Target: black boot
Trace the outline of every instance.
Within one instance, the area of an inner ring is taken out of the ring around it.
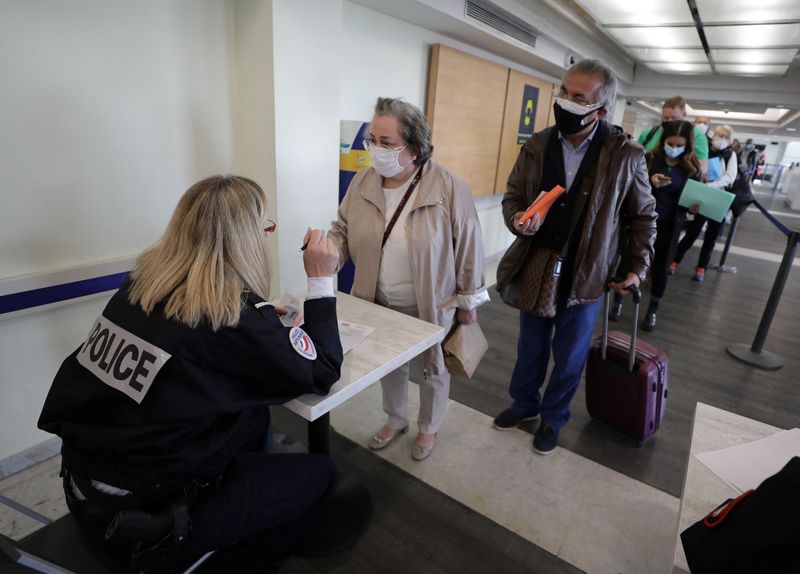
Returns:
[[[647,313],[645,318],[641,326],[642,330],[650,332],[654,331],[656,324],[656,312],[651,310],[650,309]]]

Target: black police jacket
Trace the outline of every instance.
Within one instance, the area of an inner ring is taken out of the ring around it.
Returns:
[[[207,323],[193,328],[165,318],[160,305],[148,317],[141,308],[128,302],[128,282],[110,300],[84,343],[63,362],[50,390],[37,426],[62,437],[63,465],[75,474],[135,491],[150,487],[167,487],[219,476],[229,461],[246,444],[265,436],[269,420],[268,405],[277,404],[306,393],[326,394],[339,378],[343,354],[338,332],[335,297],[305,301],[303,330],[283,326],[273,307],[251,293],[247,296],[238,325],[213,331]]]

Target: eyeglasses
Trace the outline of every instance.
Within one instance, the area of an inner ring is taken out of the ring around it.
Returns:
[[[405,144],[401,145],[397,147],[391,147],[390,145],[380,144],[369,139],[365,139],[362,142],[365,150],[369,151],[370,147],[374,147],[386,149],[392,151],[398,151],[402,150],[405,146]]]
[[[555,98],[560,98],[566,100],[584,107],[596,109],[602,107],[602,105],[598,103],[590,103],[582,98],[573,98],[569,96],[564,88],[554,88],[552,91],[552,96]]]
[[[268,225],[264,228],[264,232],[267,233],[271,233],[275,231],[277,224],[272,220],[271,219],[267,219]]]

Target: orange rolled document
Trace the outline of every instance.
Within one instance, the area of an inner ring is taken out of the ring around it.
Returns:
[[[549,210],[557,199],[566,191],[565,188],[559,185],[555,185],[549,192],[542,192],[527,209],[519,220],[520,224],[525,222],[532,218],[537,212],[540,216],[540,221],[543,221]]]

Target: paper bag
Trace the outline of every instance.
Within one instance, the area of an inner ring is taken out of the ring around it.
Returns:
[[[450,372],[471,378],[482,358],[488,349],[488,343],[477,321],[470,324],[458,323],[442,343],[445,365]]]

